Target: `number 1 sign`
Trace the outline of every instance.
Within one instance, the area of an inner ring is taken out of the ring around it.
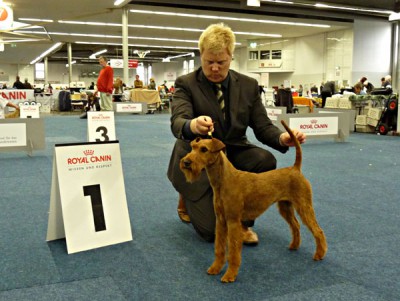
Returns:
[[[105,246],[132,240],[132,235],[126,197],[119,145],[118,141],[111,142],[77,143],[72,144],[56,145],[54,155],[49,218],[48,222],[47,241],[66,238],[68,254]]]

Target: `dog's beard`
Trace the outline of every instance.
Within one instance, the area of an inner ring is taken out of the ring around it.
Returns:
[[[180,166],[180,168],[184,174],[187,182],[192,183],[196,181],[199,177],[201,174],[201,169],[196,167],[194,163],[191,163],[191,164],[190,168],[186,167],[181,161]]]

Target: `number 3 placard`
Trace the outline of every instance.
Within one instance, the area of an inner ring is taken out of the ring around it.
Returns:
[[[114,115],[114,112],[110,111],[89,111],[87,121],[88,119],[88,141],[93,142],[102,142],[107,141],[116,140]]]
[[[130,221],[126,198],[119,144],[117,140],[109,142],[80,143],[56,145],[53,163],[53,174],[51,192],[50,207],[47,236],[47,241],[63,238],[66,238],[68,254],[73,253],[132,240]]]

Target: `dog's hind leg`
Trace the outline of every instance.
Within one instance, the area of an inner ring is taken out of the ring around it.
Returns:
[[[216,225],[215,245],[214,246],[215,259],[213,263],[209,268],[206,272],[211,275],[215,275],[219,274],[226,262],[226,258],[227,236],[227,230],[226,221],[217,216]]]
[[[296,204],[301,206],[295,208],[297,212],[301,218],[302,222],[307,226],[313,235],[315,239],[316,245],[316,251],[313,257],[315,261],[323,259],[326,253],[328,248],[325,235],[323,231],[318,224],[316,218],[314,210],[309,200],[303,199]]]
[[[290,228],[292,236],[292,240],[289,246],[290,251],[291,250],[297,250],[300,246],[301,242],[300,225],[295,215],[293,205],[288,201],[281,201],[277,203],[278,208],[281,215],[285,220],[288,224]]]

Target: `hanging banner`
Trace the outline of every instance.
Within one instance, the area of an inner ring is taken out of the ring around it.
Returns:
[[[6,30],[12,28],[13,22],[13,11],[5,2],[4,4],[2,0],[0,3],[0,30]]]

